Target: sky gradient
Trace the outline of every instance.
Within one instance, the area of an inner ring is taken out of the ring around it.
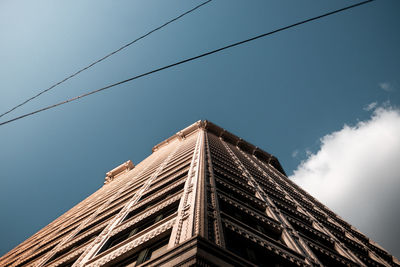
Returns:
[[[86,98],[0,127],[0,255],[4,254],[102,186],[106,172],[129,159],[137,164],[151,153],[151,148],[181,129],[200,119],[209,120],[278,157],[288,175],[292,175],[325,148],[324,137],[343,131],[345,124],[358,133],[361,122],[374,126],[372,121],[380,115],[398,111],[400,100],[400,33],[399,0],[375,1],[375,2],[301,26],[128,83]],[[200,3],[200,1],[123,1],[52,1],[2,0],[0,4],[0,113],[5,111],[81,68]],[[357,1],[240,1],[214,0],[202,8],[144,39],[3,118],[4,120],[174,62],[348,5]],[[356,214],[347,220],[396,256],[400,258],[400,242],[399,231],[389,234],[392,229],[383,223],[368,224],[362,216],[377,208],[368,204],[378,202],[380,197],[372,194],[351,211],[342,210],[340,205],[332,207],[339,215]],[[379,164],[380,174],[391,175],[386,188],[398,189],[399,169],[388,171],[385,164]],[[390,153],[399,136],[394,141],[385,137],[379,139],[387,150],[381,155],[393,155],[394,162],[400,162],[400,153]],[[396,198],[378,208],[395,215],[386,220],[400,219]],[[362,146],[374,145],[367,138],[355,140]],[[310,187],[314,195],[318,196],[318,187]],[[361,168],[350,168],[353,157],[347,169],[355,172]],[[381,177],[370,177],[377,184]],[[374,151],[372,146],[369,150],[373,159]],[[392,124],[399,125],[395,116]],[[394,126],[390,132],[397,133]],[[326,157],[332,162],[335,157]]]

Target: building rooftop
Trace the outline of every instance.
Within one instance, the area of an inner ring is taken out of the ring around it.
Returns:
[[[285,175],[286,175],[279,161],[276,157],[269,153],[226,130],[215,124],[207,120],[199,120],[187,127],[178,132],[167,139],[154,146],[152,150],[153,152],[164,146],[168,144],[173,140],[177,138],[182,139],[190,135],[195,132],[200,128],[205,130],[223,139],[224,141],[228,142],[253,155],[259,159],[271,165],[276,169]]]

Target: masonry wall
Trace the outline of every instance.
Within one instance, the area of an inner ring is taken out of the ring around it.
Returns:
[[[199,121],[156,146],[150,156],[134,167],[128,162],[107,173],[105,185],[93,194],[12,250],[0,259],[0,266],[189,266],[193,265],[210,266],[399,266],[398,261],[382,248],[327,208],[288,179],[276,158],[207,121]]]

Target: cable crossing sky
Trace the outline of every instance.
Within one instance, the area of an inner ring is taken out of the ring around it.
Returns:
[[[339,9],[317,16],[286,26],[277,29],[269,32],[265,33],[234,43],[225,46],[217,49],[206,52],[202,54],[179,61],[172,64],[161,67],[132,77],[106,86],[86,93],[63,101],[55,104],[51,105],[45,107],[0,123],[0,126],[4,125],[9,123],[35,114],[43,111],[51,109],[56,107],[79,99],[114,87],[134,80],[169,68],[177,66],[218,52],[237,46],[271,35],[294,27],[317,20],[347,10],[366,4],[376,0],[368,0]],[[208,1],[200,5],[200,6],[210,2]]]
[[[82,72],[103,61],[109,57],[113,55],[130,46],[138,41],[163,28],[169,24],[176,21],[181,18],[190,13],[212,1],[213,0],[208,0],[172,19],[158,27],[154,29],[134,40],[124,45],[110,53],[79,70],[69,76],[58,82],[52,85],[48,88],[41,91],[35,95],[27,99],[21,103],[15,106],[9,110],[1,114],[0,113],[0,118],[25,104],[52,89],[72,78],[76,76]]]

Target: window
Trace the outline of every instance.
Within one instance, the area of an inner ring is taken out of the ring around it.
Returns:
[[[161,240],[143,249],[138,251],[131,256],[128,257],[117,263],[113,264],[114,267],[132,267],[137,266],[149,260],[154,259],[163,254],[167,249],[168,244],[169,240],[169,235],[168,237]]]
[[[153,225],[172,214],[177,210],[179,204],[179,200],[171,205],[165,208],[159,212],[150,216],[134,225],[130,228],[110,238],[105,244],[99,252],[100,253],[122,242],[132,236],[144,230]]]
[[[166,188],[163,186],[162,186],[147,192],[146,194],[142,195],[139,201],[142,201],[152,195],[154,195],[158,192]],[[166,196],[165,194],[162,198],[161,196],[160,199],[166,198],[165,197],[173,194],[183,189],[184,185],[184,183],[182,183],[169,190],[171,191],[166,192]]]
[[[124,221],[125,221],[135,216],[141,212],[154,206],[158,205],[160,201],[169,197],[181,190],[183,189],[184,185],[184,183],[183,183],[179,185],[162,195],[145,204],[144,204],[130,212],[124,219]],[[143,201],[143,197],[144,199],[143,195],[139,201]],[[140,203],[136,205],[140,205]]]
[[[255,230],[281,243],[282,243],[281,238],[281,232],[271,227],[267,224],[253,216],[250,215],[236,207],[230,204],[229,204],[222,200],[220,200],[219,205],[224,217],[233,218],[240,222],[240,225],[253,231]]]
[[[31,258],[26,261],[27,260],[24,260],[17,265],[16,266],[28,265],[28,263],[31,263],[38,258],[48,252],[53,249],[56,245],[55,244],[45,249]]]
[[[86,243],[93,241],[97,236],[104,228],[101,228],[95,232],[85,237],[78,241],[74,244],[65,249],[58,252],[51,257],[47,262],[48,263],[50,263],[56,260],[62,256],[77,248]]]
[[[296,266],[295,264],[283,258],[277,256],[258,244],[234,232],[227,228],[224,229],[226,248],[230,251],[239,256],[261,267],[272,266],[280,267],[285,266]]]

